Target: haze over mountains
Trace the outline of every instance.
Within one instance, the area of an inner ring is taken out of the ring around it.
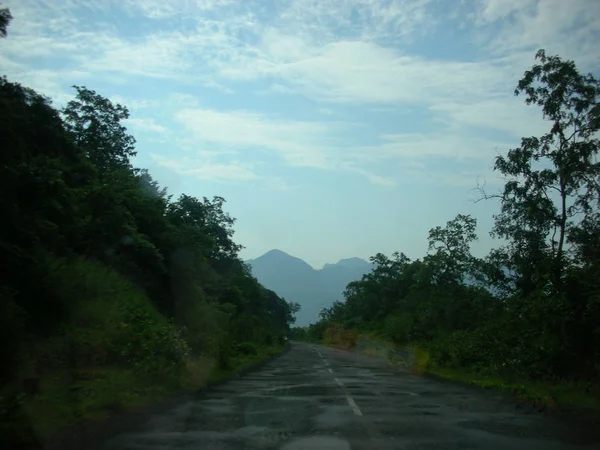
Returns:
[[[372,264],[360,258],[353,258],[343,259],[334,264],[325,264],[322,269],[315,269],[307,263],[301,259],[290,255],[280,250],[274,249],[257,258],[245,261],[251,266],[253,274],[263,286],[274,291],[288,301],[298,302],[301,306],[301,310],[297,315],[296,325],[304,326],[317,321],[319,312],[325,307],[330,306],[334,301],[343,299],[343,291],[349,282],[361,279],[363,275],[371,271]]]

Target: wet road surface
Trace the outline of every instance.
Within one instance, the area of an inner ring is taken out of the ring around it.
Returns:
[[[532,411],[519,411],[508,396],[454,383],[447,383],[390,368],[384,361],[364,355],[312,344],[294,343],[289,351],[257,371],[214,388],[197,400],[191,400],[162,414],[153,416],[142,427],[116,436],[105,442],[104,450],[142,450],[177,449],[188,450],[279,449],[286,450],[315,449],[341,450],[358,449],[448,450],[453,449],[507,449],[589,450],[600,448],[599,441],[593,442],[565,424]]]

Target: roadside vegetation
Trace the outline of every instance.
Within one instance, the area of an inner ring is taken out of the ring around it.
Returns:
[[[542,408],[586,408],[600,412],[600,165],[598,161],[600,118],[600,82],[590,74],[581,74],[573,63],[539,50],[533,65],[518,83],[514,95],[523,95],[530,108],[539,108],[548,126],[548,132],[541,136],[523,137],[520,146],[495,159],[494,169],[506,182],[499,192],[488,192],[483,185],[477,188],[480,200],[498,202],[499,208],[491,234],[500,242],[485,258],[475,258],[469,250],[476,239],[476,218],[460,214],[442,226],[431,229],[428,236],[429,251],[423,258],[412,260],[399,251],[389,257],[379,253],[370,259],[377,267],[361,279],[346,286],[345,300],[323,310],[317,323],[306,329],[293,329],[293,338],[320,341],[347,348],[354,348],[359,337],[366,334],[417,350],[419,365],[429,372],[443,377],[507,391],[535,402]]]
[[[102,420],[119,412],[140,408],[182,391],[190,391],[232,375],[255,362],[281,351],[298,307],[260,285],[238,255],[242,247],[233,241],[235,220],[224,210],[224,198],[201,199],[184,194],[175,199],[144,170],[133,166],[135,140],[122,124],[129,116],[128,109],[83,86],[74,86],[75,97],[61,110],[54,109],[50,99],[5,77],[0,78],[0,192],[0,337],[0,447],[7,448],[39,440],[44,441],[84,422]],[[0,10],[0,36],[4,38],[11,16],[7,8]]]

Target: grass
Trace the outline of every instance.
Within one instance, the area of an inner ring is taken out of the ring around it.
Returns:
[[[177,380],[165,380],[161,383],[143,379],[130,370],[118,368],[98,368],[78,372],[78,381],[72,382],[72,374],[67,371],[56,371],[46,374],[40,378],[40,391],[38,395],[25,399],[22,404],[20,417],[11,417],[11,421],[3,425],[10,427],[21,427],[14,421],[25,421],[31,424],[31,430],[38,439],[45,440],[62,431],[83,422],[103,420],[115,413],[131,410],[159,401],[174,392]]]
[[[155,404],[172,396],[184,392],[193,392],[217,382],[225,381],[243,372],[255,364],[281,352],[283,347],[273,347],[261,349],[256,355],[232,357],[231,368],[226,371],[217,368],[215,360],[211,358],[198,358],[189,360],[179,377],[167,376],[153,379],[136,375],[132,370],[119,367],[78,370],[77,381],[73,382],[73,374],[64,370],[44,374],[40,379],[40,393],[32,398],[22,398],[20,407],[12,412],[2,411],[8,420],[0,420],[0,436],[6,440],[29,441],[36,438],[43,441],[83,423],[98,423],[120,412],[133,411]],[[7,386],[0,396],[7,399],[17,386]],[[0,408],[5,407],[2,403],[0,397]]]
[[[280,353],[284,350],[284,346],[271,346],[259,350],[257,354],[253,355],[249,355],[239,356],[231,358],[230,368],[228,369],[215,368],[210,375],[207,381],[207,384],[212,384],[227,380],[243,373],[254,365],[271,357]]]
[[[592,385],[588,383],[565,382],[559,383],[542,382],[519,379],[513,377],[494,374],[477,373],[464,369],[457,369],[437,366],[431,358],[428,351],[422,347],[414,346],[408,346],[413,355],[412,362],[412,373],[417,374],[429,373],[441,378],[507,393],[513,395],[518,401],[531,404],[541,410],[549,410],[587,415],[593,418],[600,417],[600,384]],[[366,354],[387,359],[391,363],[387,355],[387,348],[403,348],[392,343],[375,334],[361,334],[371,345],[363,346],[360,351]]]
[[[427,372],[445,379],[473,385],[486,389],[491,389],[511,394],[521,401],[529,403],[539,408],[565,412],[588,412],[594,415],[600,415],[600,388],[591,386],[589,384],[572,382],[554,383],[525,380],[519,380],[512,377],[504,377],[496,375],[478,374],[463,370],[439,367],[429,367]]]

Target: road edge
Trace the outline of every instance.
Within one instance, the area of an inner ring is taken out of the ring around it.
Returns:
[[[173,395],[156,403],[142,407],[136,410],[118,413],[100,422],[84,424],[73,430],[68,431],[54,438],[50,438],[45,442],[27,447],[33,449],[56,450],[72,450],[84,448],[90,450],[102,449],[108,439],[122,433],[130,431],[140,426],[152,416],[166,411],[181,403],[201,399],[214,388],[240,378],[263,367],[269,363],[287,353],[291,347],[289,343],[284,346],[281,352],[271,355],[266,358],[257,361],[247,366],[228,377],[208,382],[203,386],[193,391],[184,391]]]
[[[513,393],[501,390],[495,387],[483,387],[476,384],[465,381],[451,379],[425,369],[421,371],[410,370],[411,375],[422,377],[452,385],[464,387],[476,391],[493,392],[496,396],[501,396],[503,400],[514,404],[515,408],[526,414],[531,414],[542,415],[551,420],[557,420],[564,423],[568,423],[572,427],[580,429],[582,433],[592,434],[596,440],[600,442],[600,431],[598,427],[600,424],[600,414],[596,411],[584,408],[579,408],[569,409],[561,407],[555,409],[547,408],[542,408],[536,403],[531,400],[522,398]],[[352,349],[344,348],[322,342],[318,344],[331,348],[350,353],[358,354],[384,362],[390,372],[397,374],[406,373],[397,365],[392,363],[385,357],[378,355],[373,355],[356,348]]]

